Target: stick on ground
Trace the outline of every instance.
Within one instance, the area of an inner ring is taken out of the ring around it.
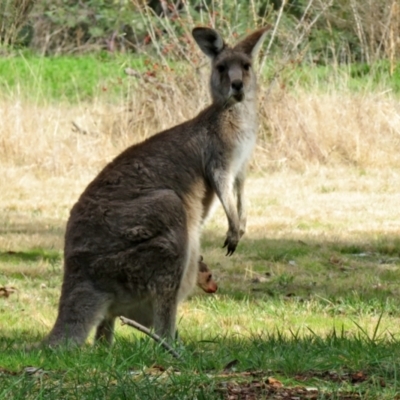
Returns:
[[[127,325],[135,328],[144,333],[160,344],[173,356],[178,359],[181,359],[181,355],[174,350],[166,341],[159,336],[149,330],[149,329],[135,321],[124,317],[120,315],[121,324],[123,325]]]

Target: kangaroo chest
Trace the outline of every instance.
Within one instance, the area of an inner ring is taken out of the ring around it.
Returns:
[[[231,171],[235,177],[245,166],[246,166],[254,149],[256,141],[256,127],[254,122],[250,121],[246,124],[244,120],[237,135],[237,140],[234,146],[233,151],[231,162]]]

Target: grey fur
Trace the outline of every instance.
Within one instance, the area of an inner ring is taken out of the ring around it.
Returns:
[[[52,330],[44,340],[44,344],[55,345],[67,342],[83,344],[92,328],[104,322],[107,315],[117,315],[136,304],[139,308],[152,310],[152,314],[138,321],[148,326],[153,325],[157,334],[170,340],[175,337],[177,304],[195,287],[198,265],[201,228],[215,198],[219,198],[227,216],[229,227],[225,242],[229,256],[234,252],[246,225],[243,190],[246,167],[255,143],[257,127],[256,98],[256,77],[251,66],[253,51],[262,41],[266,29],[256,31],[231,49],[216,31],[208,28],[194,28],[193,35],[199,46],[212,60],[211,84],[212,104],[191,120],[155,135],[140,144],[131,146],[109,163],[87,187],[71,211],[65,234],[64,275],[57,319]]]

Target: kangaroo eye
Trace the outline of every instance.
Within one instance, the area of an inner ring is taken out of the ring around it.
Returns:
[[[221,65],[217,65],[216,67],[219,73],[223,73],[224,72],[226,68],[225,66],[220,64]]]
[[[249,70],[251,66],[249,63],[247,63],[243,65],[243,67],[246,71],[250,71]]]
[[[208,282],[212,279],[212,275],[210,275],[208,276],[206,281]]]

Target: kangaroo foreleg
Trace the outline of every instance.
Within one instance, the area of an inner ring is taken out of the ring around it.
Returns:
[[[233,255],[241,236],[240,231],[240,222],[237,204],[234,191],[234,184],[232,176],[227,172],[219,170],[214,172],[214,188],[219,199],[223,207],[228,220],[228,230],[223,247],[227,247],[227,255]]]
[[[244,188],[245,176],[245,172],[240,172],[235,180],[235,187],[234,185],[236,196],[237,210],[239,219],[239,223],[240,227],[239,232],[241,238],[246,230],[247,219],[246,204],[244,196]]]

